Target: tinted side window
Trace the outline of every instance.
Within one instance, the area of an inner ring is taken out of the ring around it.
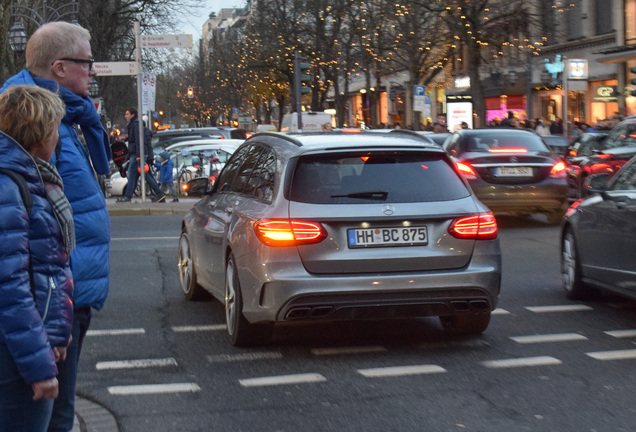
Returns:
[[[611,188],[613,190],[636,190],[636,163],[632,163],[621,170],[617,176]]]
[[[246,155],[243,161],[238,170],[236,178],[232,186],[232,190],[236,192],[242,192],[247,184],[248,180],[252,174],[253,170],[257,167],[258,161],[263,150],[262,146],[258,146],[254,145],[249,151]]]
[[[617,126],[610,132],[604,143],[604,148],[608,149],[626,146],[636,146],[636,122],[629,122]]]
[[[228,192],[235,190],[233,187],[233,183],[239,168],[245,157],[254,146],[248,145],[237,150],[232,156],[225,166],[221,173],[217,182],[219,191]]]
[[[416,152],[355,152],[355,153],[308,156],[300,159],[293,177],[290,199],[295,201],[320,204],[366,204],[374,202],[392,203],[445,201],[459,199],[469,196],[469,191],[444,155]]]
[[[252,172],[244,191],[245,194],[249,194],[257,198],[266,202],[271,203],[273,199],[276,168],[276,157],[274,152],[270,150],[265,150],[261,155],[258,165]]]

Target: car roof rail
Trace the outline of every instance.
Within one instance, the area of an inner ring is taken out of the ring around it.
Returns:
[[[264,132],[259,132],[253,135],[247,141],[251,140],[257,137],[265,137],[267,136],[285,140],[299,147],[303,146],[300,141],[287,134],[279,132],[268,131]]]

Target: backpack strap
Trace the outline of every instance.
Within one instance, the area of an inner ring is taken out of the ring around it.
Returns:
[[[8,169],[0,168],[0,173],[4,174],[12,179],[17,184],[28,215],[30,215],[33,203],[33,199],[31,193],[28,188],[26,181],[22,175],[15,171]],[[29,272],[31,291],[35,301],[35,286],[33,266],[30,251],[30,244],[29,247]]]

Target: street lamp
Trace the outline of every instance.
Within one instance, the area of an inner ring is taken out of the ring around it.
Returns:
[[[27,36],[25,29],[20,22],[21,18],[27,19],[32,22],[38,27],[46,23],[53,21],[59,21],[67,17],[71,17],[73,23],[77,23],[76,18],[79,10],[79,6],[76,0],[72,0],[68,3],[66,3],[57,8],[54,8],[48,5],[46,0],[43,0],[41,10],[31,8],[23,5],[12,3],[10,9],[10,15],[15,18],[15,22],[9,33],[9,40],[10,48],[16,53],[22,53],[26,50]]]

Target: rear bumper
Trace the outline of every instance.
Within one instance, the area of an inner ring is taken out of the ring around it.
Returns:
[[[568,203],[567,196],[567,179],[563,179],[547,181],[541,184],[527,185],[492,185],[483,183],[471,185],[475,193],[481,202],[494,212],[503,212],[524,213],[529,214],[565,210]]]
[[[256,285],[257,280],[251,280],[254,274],[239,274],[244,298],[243,314],[249,322],[312,320],[370,319],[452,315],[463,313],[486,312],[494,310],[497,306],[501,281],[501,260],[498,241],[491,241],[488,254],[480,254],[465,268],[441,272],[403,273],[319,276],[297,271],[289,266],[281,266],[280,271],[268,272],[268,279]],[[253,285],[256,289],[245,289]]]

